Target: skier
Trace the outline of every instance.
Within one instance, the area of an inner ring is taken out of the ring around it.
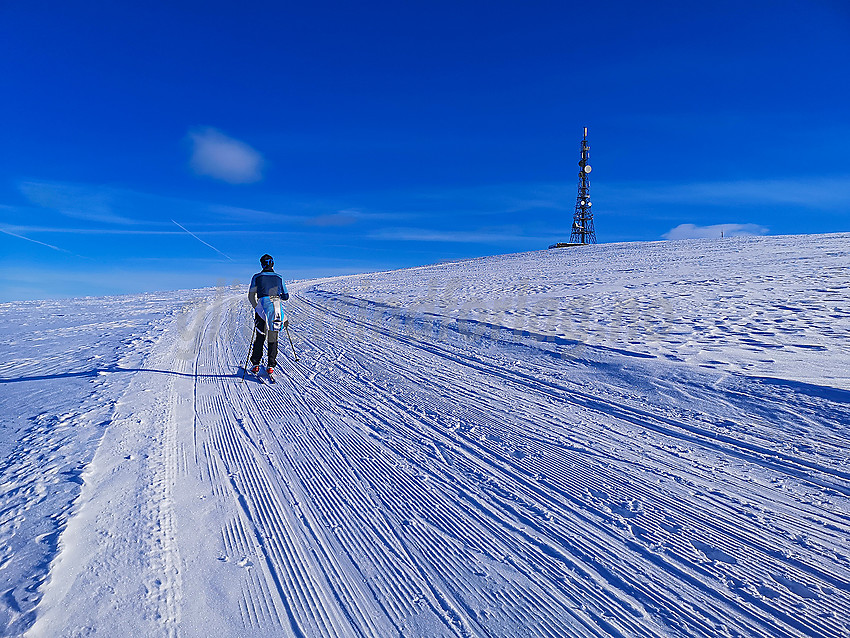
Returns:
[[[253,344],[250,360],[253,365],[252,373],[259,373],[263,349],[263,343],[267,338],[268,344],[268,363],[267,372],[272,381],[278,349],[278,337],[280,329],[288,326],[288,319],[282,309],[281,302],[290,299],[285,283],[280,275],[274,272],[274,258],[270,255],[265,253],[260,259],[263,270],[253,276],[248,293],[248,298],[255,311],[254,318],[256,329],[256,337]]]

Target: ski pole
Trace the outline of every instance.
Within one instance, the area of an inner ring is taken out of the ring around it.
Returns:
[[[243,368],[242,382],[244,383],[245,376],[247,372],[247,366],[250,359],[251,352],[253,347],[253,343],[256,331],[256,325],[254,325],[248,347],[248,353],[245,364]]]
[[[292,341],[291,336],[288,329],[288,323],[285,323],[284,326],[285,330],[290,342],[294,357],[296,362],[300,361],[299,360],[297,353],[295,352],[294,345]]]

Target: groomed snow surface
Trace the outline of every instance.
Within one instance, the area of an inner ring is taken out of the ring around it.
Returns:
[[[10,636],[506,636],[850,636],[850,234],[601,245],[495,257],[378,274],[293,283],[289,310],[298,364],[282,340],[277,385],[241,378],[250,327],[245,287],[0,305],[0,634]]]

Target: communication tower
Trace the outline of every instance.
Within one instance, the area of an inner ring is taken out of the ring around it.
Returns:
[[[581,142],[581,157],[579,165],[578,189],[570,243],[579,244],[596,244],[596,240],[590,196],[590,183],[589,176],[591,169],[589,162],[589,145],[587,141],[587,127],[584,127],[584,136]]]

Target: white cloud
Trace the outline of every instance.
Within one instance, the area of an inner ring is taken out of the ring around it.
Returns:
[[[771,205],[796,206],[815,209],[844,211],[850,203],[850,176],[816,178],[745,180],[718,182],[668,183],[606,183],[600,188],[606,202],[630,202],[687,205],[736,206]]]
[[[324,227],[340,227],[349,226],[354,224],[363,216],[358,209],[345,209],[334,213],[316,216],[305,220],[304,223],[309,226]]]
[[[179,232],[169,220],[176,219],[195,224],[196,233],[199,221],[204,227],[204,232],[237,232],[232,225],[245,222],[303,223],[304,216],[231,206],[206,201],[172,197],[145,192],[100,185],[37,181],[26,181],[18,184],[19,190],[34,205],[57,212],[64,216],[98,224],[79,228],[63,227],[58,220],[41,212],[34,216],[32,207],[0,205],[0,211],[7,211],[10,222],[4,225],[6,229],[21,233],[33,231],[46,232],[122,234],[175,234]],[[297,208],[298,202],[284,202],[288,208]],[[17,229],[10,224],[13,217],[18,220]]]
[[[193,147],[190,166],[196,174],[212,177],[233,184],[253,183],[262,179],[263,158],[261,154],[245,143],[227,136],[215,129],[209,127],[189,132]]]
[[[681,224],[664,234],[663,237],[670,240],[691,239],[729,237],[763,235],[769,232],[767,228],[754,224],[721,224],[705,226],[699,226],[692,224]]]
[[[29,181],[19,184],[20,191],[30,202],[44,208],[54,210],[68,217],[97,223],[133,225],[134,220],[115,211],[115,203],[112,189],[84,185],[50,182],[41,182]]]
[[[208,207],[209,212],[227,221],[256,223],[265,222],[283,224],[296,223],[302,220],[300,216],[264,210],[217,204],[210,204]]]
[[[511,243],[519,241],[525,241],[546,242],[547,238],[524,236],[517,234],[516,230],[507,230],[500,232],[496,230],[474,231],[444,231],[431,229],[413,228],[389,228],[376,231],[367,235],[371,239],[397,241],[412,241],[458,243],[475,243],[492,244]]]

